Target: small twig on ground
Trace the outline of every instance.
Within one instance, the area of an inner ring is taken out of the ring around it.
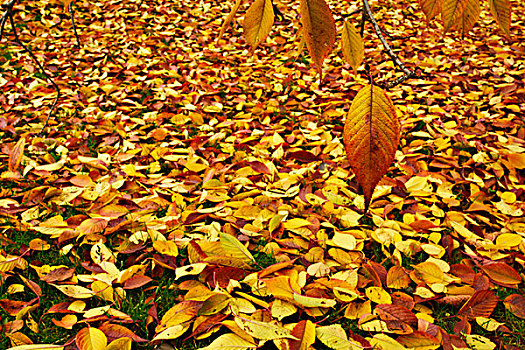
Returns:
[[[77,47],[81,48],[80,47],[80,40],[78,35],[74,18],[74,10],[72,6],[74,2],[74,0],[70,2],[68,7],[72,24],[74,32],[77,42]]]
[[[20,45],[30,56],[39,68],[42,73],[47,79],[54,87],[57,92],[56,98],[52,105],[48,115],[42,127],[40,133],[42,133],[54,111],[60,97],[60,90],[58,86],[51,78],[46,72],[30,48],[23,44],[20,39],[16,30],[13,17],[13,7],[16,1],[17,0],[11,0],[1,5],[1,9],[6,10],[0,19],[0,40],[2,40],[5,23],[9,17],[9,19],[13,33],[14,38],[16,43]]]
[[[384,47],[386,52],[394,62],[405,74],[404,76],[395,80],[389,84],[385,85],[388,89],[410,78],[417,77],[415,73],[407,68],[401,61],[397,55],[392,49],[384,37],[380,28],[373,16],[368,0],[363,0],[363,22],[364,24],[365,13],[368,19],[372,24],[374,28],[376,34],[382,43]]]

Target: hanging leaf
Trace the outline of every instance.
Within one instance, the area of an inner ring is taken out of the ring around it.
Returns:
[[[251,47],[252,51],[262,42],[264,41],[269,34],[274,21],[274,12],[271,0],[255,0],[249,8],[245,16],[243,26],[246,40]]]
[[[231,22],[236,14],[239,8],[242,3],[242,0],[236,0],[235,3],[227,17],[225,19],[220,29],[219,36],[218,34],[217,41],[219,41],[220,40],[222,36],[225,32],[227,27]]]
[[[364,45],[363,41],[361,37],[353,25],[347,20],[345,20],[342,30],[342,34],[341,38],[342,48],[343,55],[345,59],[352,67],[355,73],[362,62],[364,57]]]
[[[479,0],[467,0],[465,9],[457,21],[453,26],[456,29],[462,33],[463,38],[467,32],[471,30],[478,19],[479,19],[481,11],[480,2]]]
[[[457,23],[465,10],[466,7],[469,0],[443,0],[442,11],[442,17],[444,28],[445,33]]]
[[[443,0],[419,0],[419,5],[420,3],[421,8],[425,15],[428,22],[442,12]]]
[[[510,31],[511,9],[511,4],[510,0],[489,0],[490,8],[491,12],[496,19],[500,28],[510,40]]]
[[[365,212],[368,208],[374,188],[387,171],[394,158],[400,136],[400,126],[395,107],[390,99],[383,90],[378,87],[368,85],[361,89],[355,97],[347,116],[344,129],[343,140],[349,162],[363,191],[365,200]]]
[[[492,313],[498,302],[498,298],[493,291],[487,290],[483,290],[475,292],[459,311],[456,315],[461,318],[465,317],[470,320],[470,319],[474,319],[477,317],[489,317]]]
[[[301,22],[308,50],[320,76],[320,80],[322,80],[322,64],[325,58],[332,49],[336,38],[336,33],[335,22],[331,10],[324,0],[300,0],[300,6]]]
[[[98,329],[92,327],[84,328],[77,333],[75,340],[76,344],[80,350],[99,350],[104,349],[107,345],[107,339],[104,333]]]

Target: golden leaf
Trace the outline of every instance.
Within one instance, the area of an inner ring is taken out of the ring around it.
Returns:
[[[322,81],[322,64],[324,59],[332,49],[336,38],[336,33],[335,22],[331,10],[324,0],[300,0],[300,6],[301,22],[303,30],[303,34],[306,40],[306,45]]]
[[[419,0],[419,4],[427,19],[427,22],[442,12],[443,0]]]
[[[274,13],[271,0],[255,0],[249,8],[245,16],[243,26],[246,40],[251,47],[252,51],[262,42],[264,41],[269,34],[274,21]]]
[[[345,59],[352,67],[355,73],[362,62],[364,57],[364,45],[363,41],[361,37],[352,24],[345,20],[342,30],[341,42],[343,55]]]
[[[510,32],[511,10],[511,4],[510,0],[489,0],[491,12],[496,19],[498,23],[500,28],[505,34],[510,39]]]
[[[389,97],[379,87],[367,85],[358,92],[353,101],[345,123],[343,138],[348,159],[357,179],[363,190],[365,201],[365,212],[368,208],[374,188],[387,171],[394,157],[400,139],[400,126],[395,107]]]
[[[99,350],[104,349],[107,345],[107,337],[103,332],[96,328],[90,327],[86,327],[88,328],[84,328],[77,333],[75,340],[76,344],[80,350]]]

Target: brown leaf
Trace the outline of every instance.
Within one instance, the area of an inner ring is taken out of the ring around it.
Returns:
[[[388,288],[399,289],[403,289],[407,287],[411,281],[409,276],[403,267],[395,265],[390,268],[387,275],[386,284]]]
[[[318,72],[320,76],[320,82],[322,79],[322,66],[324,59],[331,51],[335,42],[336,32],[335,22],[331,11],[325,0],[300,0],[300,6],[301,22],[306,40],[307,47]]]
[[[420,331],[416,331],[411,334],[403,335],[399,336],[396,340],[403,345],[408,348],[421,349],[436,349],[440,347],[440,341],[435,337],[429,334]]]
[[[504,304],[507,310],[511,312],[517,317],[525,319],[525,297],[519,294],[514,294],[507,296],[504,301]]]
[[[142,275],[135,275],[125,281],[123,288],[126,289],[133,289],[138,288],[152,281],[150,277]]]
[[[353,101],[345,123],[343,139],[348,160],[364,193],[366,212],[370,203],[373,191],[377,184],[386,173],[394,158],[400,136],[400,126],[395,107],[390,99],[383,90],[376,86],[367,85],[358,92]]]
[[[247,42],[251,47],[252,51],[262,42],[264,41],[269,34],[274,21],[274,12],[271,0],[255,0],[249,8],[245,15],[243,24],[245,37]]]
[[[458,317],[465,317],[469,320],[478,317],[489,317],[492,313],[498,302],[498,298],[493,291],[487,290],[483,290],[481,291],[476,291],[466,303],[462,307],[457,314]]]
[[[420,3],[421,8],[425,15],[428,22],[442,12],[443,0],[419,0],[419,5]]]
[[[134,332],[123,326],[106,322],[97,328],[100,330],[106,335],[109,340],[112,340],[124,337],[128,337],[136,342],[146,342],[147,340],[136,335]]]
[[[10,172],[15,172],[19,166],[21,162],[23,156],[25,144],[25,140],[24,138],[20,138],[11,151],[9,156],[8,163],[8,168]]]
[[[442,11],[442,17],[445,33],[456,24],[462,15],[466,7],[469,0],[443,0]]]
[[[502,262],[498,262],[488,265],[481,266],[481,270],[495,283],[504,286],[510,287],[517,288],[518,284],[522,282],[521,276],[517,271],[507,264]]]
[[[500,29],[504,32],[506,36],[510,39],[510,34],[511,8],[511,4],[510,0],[489,0],[490,8],[491,12],[496,19],[499,25]]]
[[[408,334],[413,332],[413,328],[417,327],[418,318],[410,311],[406,308],[402,306],[398,305],[386,304],[380,304],[376,306],[374,311],[382,320],[386,322],[390,330],[392,330],[399,334]]]
[[[70,279],[74,274],[75,270],[70,268],[62,267],[61,267],[51,271],[40,279],[45,282],[50,283],[61,282]]]

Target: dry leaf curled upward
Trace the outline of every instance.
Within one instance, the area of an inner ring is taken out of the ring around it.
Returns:
[[[400,136],[400,124],[393,103],[383,90],[376,86],[368,85],[361,89],[355,97],[347,116],[343,136],[343,140],[348,160],[364,193],[366,211],[370,203],[373,191],[377,184],[386,173],[394,158]]]
[[[274,21],[274,12],[271,0],[255,0],[246,13],[243,24],[246,40],[251,47],[252,51],[262,42],[264,41],[269,34]]]
[[[316,68],[322,80],[321,72],[324,59],[332,49],[336,38],[336,31],[335,22],[331,10],[324,0],[301,0],[300,4],[301,22],[308,50],[316,66]]]

